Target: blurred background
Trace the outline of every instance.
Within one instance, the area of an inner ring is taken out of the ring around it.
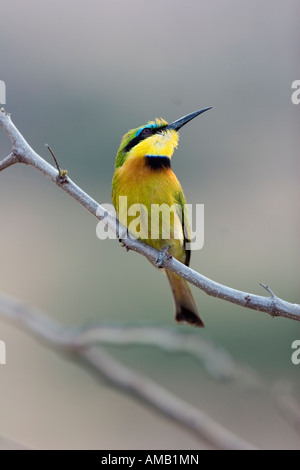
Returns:
[[[45,141],[52,147],[61,165],[75,182],[100,203],[110,203],[110,189],[115,157],[121,137],[128,129],[139,126],[156,117],[171,121],[202,107],[213,106],[212,110],[191,123],[180,132],[180,144],[172,160],[173,168],[181,182],[188,202],[205,204],[205,241],[203,250],[192,253],[191,267],[214,280],[251,293],[266,295],[259,282],[268,284],[279,297],[299,304],[299,143],[299,106],[291,104],[292,82],[300,78],[299,47],[299,1],[249,0],[187,0],[143,1],[139,0],[65,1],[0,1],[1,15],[1,78],[6,84],[6,110],[12,114],[13,121],[34,149],[50,162],[52,158],[44,146]],[[167,280],[142,257],[122,250],[116,241],[100,241],[96,236],[97,221],[83,208],[34,169],[16,164],[0,174],[0,291],[38,308],[65,325],[75,326],[94,323],[160,326],[208,339],[223,348],[241,363],[256,370],[268,384],[264,389],[244,388],[214,380],[196,361],[185,355],[169,355],[150,347],[108,348],[113,355],[204,411],[226,427],[261,448],[299,449],[299,436],[278,412],[270,396],[274,384],[281,379],[291,381],[296,399],[300,392],[299,367],[291,363],[291,343],[300,337],[299,323],[281,318],[277,319],[212,298],[192,288],[207,329],[200,331],[174,324],[172,298]],[[62,358],[17,327],[0,319],[0,337],[7,345],[7,364],[0,367],[0,432],[35,448],[56,449],[187,449],[208,448],[207,444],[133,399],[96,380],[89,372]],[[0,136],[0,156],[10,153],[10,141],[1,129]]]

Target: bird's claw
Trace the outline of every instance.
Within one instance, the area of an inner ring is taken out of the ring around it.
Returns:
[[[118,239],[118,240],[120,244],[121,247],[124,247],[125,245],[123,239],[119,238]]]
[[[117,238],[119,242],[121,247],[125,247],[127,252],[130,250],[129,248],[124,241],[125,240],[129,237],[128,230],[126,229],[127,230],[122,233],[120,233],[119,229],[117,232]]]
[[[170,246],[167,246],[160,250],[156,259],[156,264],[158,268],[163,268],[165,261],[171,259],[172,257],[172,256],[168,251],[170,248]]]

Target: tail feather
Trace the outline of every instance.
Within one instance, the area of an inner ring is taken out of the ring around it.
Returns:
[[[198,312],[196,304],[189,286],[187,282],[170,271],[166,270],[167,275],[171,286],[175,302],[175,309],[176,307],[175,317],[176,321],[180,323],[187,323],[197,327],[204,327],[204,323],[201,318]]]

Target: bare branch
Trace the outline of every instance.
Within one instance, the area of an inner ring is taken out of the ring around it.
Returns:
[[[10,155],[5,158],[1,161],[0,162],[0,171],[1,171],[13,165],[18,162],[15,155],[12,152]]]
[[[15,321],[25,327],[28,332],[35,335],[40,341],[45,342],[57,352],[65,353],[70,358],[70,352],[73,352],[72,359],[79,357],[78,365],[82,364],[82,359],[95,372],[98,377],[104,377],[110,384],[150,405],[153,409],[168,417],[217,448],[228,450],[252,450],[256,448],[222,426],[207,415],[170,392],[147,377],[123,365],[100,347],[94,346],[83,346],[82,342],[78,341],[78,330],[71,330],[59,324],[43,314],[17,301],[0,295],[0,313],[7,318]]]
[[[128,249],[143,255],[155,264],[159,256],[159,252],[153,248],[136,239],[131,238],[128,234],[127,229],[116,223],[114,216],[108,212],[87,194],[83,191],[68,177],[67,180],[62,180],[58,171],[49,164],[32,149],[11,121],[10,115],[0,110],[0,125],[9,136],[12,142],[13,150],[13,156],[8,157],[0,163],[0,170],[6,168],[12,164],[20,162],[32,165],[76,200],[100,220],[101,220],[121,239],[124,246]],[[265,312],[273,317],[278,316],[294,320],[300,321],[300,305],[290,303],[279,298],[272,293],[270,297],[264,297],[237,290],[223,285],[212,280],[200,274],[173,258],[164,260],[164,267],[180,276],[202,290],[209,295],[250,309]]]

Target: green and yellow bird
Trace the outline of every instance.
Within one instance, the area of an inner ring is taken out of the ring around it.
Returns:
[[[166,250],[176,259],[189,266],[190,259],[190,251],[187,246],[189,239],[190,227],[189,216],[185,208],[186,200],[181,186],[171,167],[171,158],[178,145],[179,136],[178,132],[180,128],[193,119],[211,108],[209,107],[189,114],[169,124],[163,119],[156,119],[136,129],[132,129],[123,136],[116,158],[114,174],[112,184],[112,198],[120,223],[129,228],[130,232],[144,242],[162,252]],[[188,283],[171,271],[165,270],[171,286],[175,302],[175,318],[177,322],[191,324],[198,327],[203,327],[204,323],[200,317]],[[150,225],[154,223],[151,217],[151,211],[154,205],[164,205],[177,208],[169,213],[170,223],[168,232],[164,231],[161,212],[159,214],[159,228]],[[131,207],[142,207],[146,210],[140,212],[139,225],[133,223],[137,211],[130,211]],[[153,238],[153,233],[157,234]]]

